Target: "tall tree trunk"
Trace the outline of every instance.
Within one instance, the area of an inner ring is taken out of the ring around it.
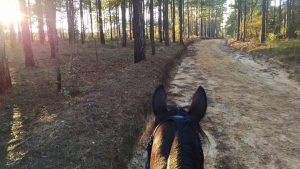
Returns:
[[[48,31],[48,37],[50,45],[51,53],[51,57],[54,58],[55,58],[55,62],[57,78],[57,83],[56,81],[57,87],[57,91],[60,92],[61,88],[61,74],[59,58],[57,55],[58,49],[58,45],[56,22],[56,1],[50,0],[46,0],[46,19]]]
[[[266,35],[267,37],[268,25],[269,11],[269,0],[266,0],[266,17],[265,15],[266,19],[266,26],[265,24],[266,30]]]
[[[208,37],[207,26],[207,21],[208,20],[204,19],[204,33],[205,37]]]
[[[21,22],[19,21],[17,25],[18,29],[18,41],[21,42],[22,42],[22,35],[21,26]]]
[[[211,10],[209,7],[208,16],[208,37],[211,38],[212,37],[211,32]]]
[[[28,16],[26,7],[26,3],[25,0],[19,0],[20,13],[21,12],[24,14],[21,21],[22,35],[23,48],[25,56],[25,66],[27,67],[31,67],[35,66],[31,44],[30,32],[29,27],[28,20]]]
[[[40,0],[36,0],[36,11],[38,23],[39,39],[40,44],[44,44],[45,40],[44,24],[43,19],[42,1]]]
[[[117,9],[115,9],[114,23],[114,34],[115,38],[118,36],[117,33],[118,35],[117,28],[118,30],[117,25]]]
[[[119,21],[119,7],[118,4],[115,8],[116,13],[115,14],[115,31],[117,35],[118,39],[120,39],[120,28],[119,24],[120,26]]]
[[[185,28],[186,30],[185,25],[185,0],[182,0],[182,14],[183,22],[182,20],[183,29],[183,33],[184,35],[186,31]]]
[[[9,26],[10,34],[10,43],[12,48],[14,48],[15,45],[17,41],[16,37],[16,33],[14,28],[14,24],[12,23],[11,22]]]
[[[129,0],[129,39],[132,40],[132,0]]]
[[[99,23],[99,28],[100,40],[101,44],[105,44],[105,40],[103,28],[103,24],[102,11],[102,4],[101,0],[97,0],[98,2],[98,7],[99,19],[98,17]]]
[[[134,40],[134,63],[137,63],[145,59],[145,37],[143,27],[145,27],[141,24],[143,24],[142,5],[142,1],[140,0],[133,0],[133,14]]]
[[[188,16],[187,21],[187,28],[188,32],[187,30],[188,36],[188,40],[190,37],[190,2],[191,1],[187,0],[187,16],[188,14],[187,18]]]
[[[75,15],[74,4],[73,0],[66,0],[67,15],[68,27],[69,43],[75,43],[75,39],[76,35],[75,30]]]
[[[48,38],[50,46],[51,53],[51,57],[54,58],[56,57],[56,52],[57,44],[56,46],[57,41],[57,37],[56,22],[56,5],[55,1],[51,0],[46,0],[46,18],[48,34]]]
[[[155,45],[154,30],[154,17],[153,4],[153,0],[150,0],[149,8],[150,16],[150,38],[152,51],[152,55],[155,55]]]
[[[162,28],[162,0],[158,0],[159,5],[158,6],[158,14],[159,12],[158,21],[158,28],[159,38],[159,42],[162,42],[163,41]]]
[[[109,2],[108,6],[109,4],[109,14],[110,28],[110,39],[112,42],[113,38],[113,34],[112,21],[112,16],[111,9],[111,5]]]
[[[5,89],[6,89],[12,86],[11,82],[10,71],[9,73],[8,63],[5,52],[5,35],[3,29],[3,27],[0,23],[0,93],[3,93]]]
[[[199,17],[199,13],[200,9],[199,11],[199,5],[197,5],[196,8],[195,25],[195,33],[198,38],[199,34],[199,19],[200,21]]]
[[[172,16],[172,24],[173,22],[172,29],[172,39],[174,44],[176,41],[176,28],[175,30],[176,22],[176,17],[175,4],[175,0],[172,0],[173,7],[172,5],[173,8],[172,13],[173,13]]]
[[[183,9],[182,11],[183,5],[183,0],[179,0],[178,4],[179,18],[179,28],[180,26],[179,35],[180,35],[179,40],[181,45],[183,45]]]
[[[278,33],[280,34],[281,33],[282,19],[282,0],[280,0],[279,3],[279,7],[278,14],[279,12],[278,16],[279,14],[278,19]]]
[[[97,37],[100,37],[100,33],[99,26],[100,25],[99,22],[99,11],[98,13],[99,1],[97,0],[95,1],[96,11],[96,19],[97,23],[96,21],[97,25],[96,28],[97,26]]]
[[[91,33],[91,37],[94,38],[93,26],[93,22],[92,9],[92,0],[89,0],[89,4],[87,5],[89,5],[89,9],[90,21]]]
[[[267,0],[262,0],[262,20],[261,35],[261,43],[265,43],[266,41],[266,14],[267,10],[266,12],[267,6]]]
[[[164,33],[165,37],[164,38],[166,47],[167,46],[169,46],[169,25],[168,10],[168,0],[164,0],[164,22],[163,20],[164,26]]]
[[[213,37],[216,38],[217,36],[217,28],[218,30],[217,25],[217,18],[218,20],[217,15],[217,10],[219,9],[215,8],[215,15],[213,27]]]
[[[245,0],[244,3],[244,21],[243,19],[244,23],[244,27],[243,36],[243,40],[245,43],[246,38],[246,34],[247,34],[246,30],[246,26],[247,14],[247,0]]]
[[[119,6],[116,6],[116,15],[117,13],[116,17],[117,15],[116,20],[117,26],[118,36],[119,40],[121,36],[121,28],[120,23],[120,19],[119,14],[120,16],[119,11]]]
[[[238,5],[237,6],[238,10],[236,11],[238,11],[237,18],[237,36],[236,34],[238,42],[240,39],[240,32],[241,28],[240,30],[241,24],[241,19],[242,11],[241,7],[242,9],[241,4],[242,3],[241,0],[238,0]]]
[[[79,6],[80,10],[80,15],[81,29],[81,33],[80,31],[81,35],[81,43],[84,44],[85,42],[85,28],[83,14],[83,0],[80,0],[79,4],[80,8]]]
[[[143,9],[144,23],[145,37],[145,39],[149,39],[149,33],[148,24],[149,26],[148,16],[147,16],[149,12],[148,9],[149,9],[149,5],[148,1],[150,0],[142,0],[144,1],[143,5]]]
[[[200,11],[201,15],[200,22],[201,27],[200,30],[200,34],[202,38],[204,34],[203,33],[203,0],[201,0],[200,4],[201,2],[200,6],[201,5],[200,9],[201,7]]]
[[[142,33],[144,40],[143,46],[146,50],[145,45],[146,47],[146,35],[145,37],[146,32],[145,19],[145,15],[146,17],[145,12],[145,8],[146,10],[145,4],[145,0],[142,0],[141,8],[142,8],[141,14],[142,18],[141,16],[142,20],[141,18],[142,26],[142,31],[143,31]]]
[[[122,16],[122,47],[126,47],[127,42],[127,38],[126,25],[126,0],[122,0],[121,4]]]
[[[287,33],[287,37],[290,38],[295,38],[295,33],[293,21],[294,17],[294,13],[296,12],[293,11],[294,5],[294,0],[287,0],[287,22],[286,20],[287,24],[286,22],[287,28],[286,27]]]
[[[296,32],[296,27],[295,23],[296,25],[296,20],[299,21],[299,15],[297,19],[296,17],[296,13],[297,14],[299,14],[299,12],[297,13],[296,8],[296,0],[290,0],[292,1],[291,4],[291,8],[292,12],[291,17],[292,22],[291,25],[292,23],[291,27],[292,25],[291,30],[291,38],[295,38],[297,37]],[[299,1],[298,2],[299,4]]]
[[[272,23],[273,27],[273,33],[276,34],[277,33],[276,18],[276,9],[277,5],[276,0],[274,0],[273,13],[273,19]]]
[[[29,24],[30,34],[31,41],[33,42],[34,39],[33,38],[32,21],[32,17],[31,19],[32,13],[31,8],[31,4],[30,0],[28,0],[27,3],[28,9],[27,7],[27,12]]]

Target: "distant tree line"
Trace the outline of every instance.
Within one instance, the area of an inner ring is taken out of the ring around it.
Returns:
[[[18,0],[21,12],[24,14],[22,19],[18,26],[18,32],[14,30],[15,25],[10,25],[10,40],[13,45],[18,41],[22,42],[24,51],[26,67],[30,67],[35,66],[34,55],[31,45],[33,41],[38,40],[42,46],[46,42],[50,45],[51,53],[51,57],[57,60],[58,84],[60,84],[60,77],[59,60],[57,57],[58,44],[59,40],[68,39],[69,43],[72,44],[79,42],[83,44],[88,40],[94,39],[105,45],[107,40],[111,41],[118,40],[122,47],[126,47],[128,40],[134,40],[134,62],[136,63],[145,59],[146,40],[150,40],[151,49],[153,56],[155,53],[155,43],[159,42],[169,46],[170,42],[183,44],[185,39],[193,37],[202,37],[213,38],[223,36],[223,30],[221,26],[223,21],[224,7],[226,0],[34,0]],[[38,33],[33,32],[33,25],[37,25]],[[58,27],[56,23],[63,25]],[[43,30],[46,24],[47,30]],[[68,25],[66,31],[64,25]]]
[[[298,0],[235,0],[235,2],[232,6],[233,10],[226,25],[226,34],[234,37],[238,40],[246,41],[247,40],[260,40],[260,42],[265,43],[267,39],[282,39],[286,38],[291,39],[297,38],[297,33],[299,36],[300,30],[300,1]]]

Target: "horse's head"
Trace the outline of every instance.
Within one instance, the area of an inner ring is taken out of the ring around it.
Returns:
[[[189,110],[175,106],[167,106],[167,98],[165,90],[163,86],[159,86],[156,90],[153,96],[153,101],[152,105],[155,116],[155,126],[148,145],[148,167],[152,169],[173,168],[177,169],[178,168],[194,169],[203,168],[204,159],[201,141],[199,137],[199,132],[204,133],[200,127],[199,123],[206,113],[207,105],[207,101],[206,94],[203,88],[200,86],[194,95]]]

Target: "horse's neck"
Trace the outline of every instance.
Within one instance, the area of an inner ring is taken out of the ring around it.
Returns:
[[[173,140],[172,141],[169,145],[171,145],[166,152],[166,148],[162,145],[158,146],[159,147],[156,152],[154,156],[153,155],[154,159],[151,169],[180,169],[184,167],[186,169],[203,168],[199,162],[204,160],[203,159],[203,155],[202,150],[196,154],[193,153],[195,152],[193,149],[190,142],[189,142],[191,138],[186,139],[182,139],[182,138],[178,136],[178,133],[176,133]]]
[[[153,153],[156,153],[151,157],[155,159],[153,159],[151,169],[175,169],[180,168],[180,151],[178,150],[179,146],[179,141],[177,136],[175,136],[170,145],[172,146],[167,150],[165,146],[166,145],[158,145],[158,149]]]
[[[180,154],[179,146],[180,148],[179,141],[177,134],[174,139],[170,150],[170,154],[167,160],[167,168],[174,169],[180,168],[180,159],[181,161]]]

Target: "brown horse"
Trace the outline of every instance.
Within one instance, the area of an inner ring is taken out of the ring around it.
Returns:
[[[148,157],[146,164],[146,168],[155,169],[204,169],[204,158],[201,140],[199,135],[204,133],[200,127],[199,123],[206,113],[207,105],[207,98],[204,89],[200,86],[194,95],[192,100],[192,104],[187,112],[183,108],[175,106],[167,106],[167,98],[165,90],[163,86],[159,86],[156,90],[153,96],[153,101],[152,105],[155,116],[155,123],[153,132],[151,136],[147,147]]]

